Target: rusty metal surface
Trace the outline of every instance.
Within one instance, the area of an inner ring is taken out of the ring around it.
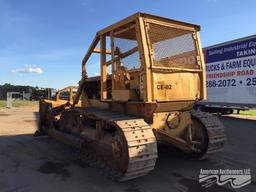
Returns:
[[[86,148],[85,150],[79,151],[78,155],[81,161],[99,169],[104,172],[107,176],[119,181],[124,181],[129,180],[146,175],[149,172],[153,170],[156,162],[157,156],[157,145],[155,137],[151,127],[142,119],[138,119],[123,115],[107,111],[105,111],[93,108],[88,108],[85,110],[75,110],[80,111],[82,115],[85,115],[87,119],[99,119],[103,124],[113,126],[117,129],[116,136],[122,140],[120,142],[124,145],[125,149],[122,149],[125,159],[126,163],[118,170],[112,167],[110,161],[118,161],[118,157],[114,160],[110,158],[108,160],[108,155],[103,156],[104,152],[99,154],[99,151],[102,151],[101,146],[107,149],[107,145],[111,145],[111,143],[105,143],[105,146],[100,145],[96,140],[92,141],[85,135],[83,135],[85,139],[88,138],[87,142],[93,142],[93,146],[94,152],[90,149]]]
[[[78,137],[73,136],[69,134],[64,133],[60,131],[58,131],[54,129],[50,129],[48,130],[47,131],[48,135],[53,138],[60,142],[64,143],[64,144],[77,148],[81,148],[79,147],[83,146],[84,141],[83,139],[79,139]]]
[[[198,119],[205,127],[207,131],[209,142],[208,140],[208,144],[207,149],[205,153],[201,158],[201,159],[205,159],[206,158],[210,155],[212,155],[218,152],[223,151],[224,147],[224,144],[226,140],[226,136],[224,131],[224,127],[220,120],[215,116],[209,113],[202,112],[198,111],[192,111],[192,116]]]

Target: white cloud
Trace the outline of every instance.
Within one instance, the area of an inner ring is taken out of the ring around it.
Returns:
[[[43,73],[43,69],[35,65],[25,65],[25,67],[23,68],[13,69],[12,71],[13,73],[26,74],[33,74],[31,73],[37,74],[41,74]]]
[[[82,1],[81,4],[83,6],[87,8],[87,9],[90,13],[94,13],[95,12],[95,8],[91,6],[91,4],[86,1]]]
[[[97,72],[94,73],[95,76],[99,76],[99,73]]]

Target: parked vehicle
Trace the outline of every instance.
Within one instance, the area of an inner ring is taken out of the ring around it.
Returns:
[[[207,47],[203,49],[206,66],[206,76],[207,96],[207,100],[198,102],[195,108],[200,108],[202,111],[215,112],[223,114],[231,114],[234,109],[242,110],[256,108],[256,35],[247,37]]]

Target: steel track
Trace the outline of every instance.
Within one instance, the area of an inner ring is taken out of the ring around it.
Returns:
[[[115,170],[108,166],[109,164],[105,157],[104,160],[95,153],[92,154],[85,149],[83,152],[79,152],[79,158],[81,161],[99,169],[105,175],[115,180],[122,181],[130,180],[139,177],[143,176],[147,174],[154,169],[157,157],[157,142],[151,127],[142,119],[139,119],[128,116],[122,115],[108,111],[105,111],[93,108],[94,109],[90,108],[85,110],[79,110],[81,114],[88,118],[97,119],[101,121],[105,124],[110,124],[108,125],[114,126],[121,131],[124,137],[125,141],[122,142],[126,144],[128,153],[127,158],[127,165],[124,172]]]
[[[206,112],[196,111],[192,110],[194,111],[191,111],[191,115],[202,123],[206,130],[208,135],[208,144],[206,152],[203,155],[200,159],[204,159],[208,157],[208,156],[218,152],[223,151],[224,147],[224,144],[226,140],[226,138],[223,125],[217,117],[211,114]]]

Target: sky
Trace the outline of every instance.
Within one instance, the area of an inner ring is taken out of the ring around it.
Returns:
[[[71,85],[76,85],[81,78],[81,62],[97,31],[132,14],[139,11],[201,25],[201,38],[202,46],[204,47],[247,36],[256,34],[256,24],[255,26],[256,15],[255,10],[256,4],[256,0],[143,0],[110,0],[106,1],[100,0],[95,1],[90,0],[0,0],[0,84],[9,83],[19,85],[29,85],[34,86],[60,88]],[[87,64],[87,70],[90,76],[100,73],[98,63],[94,57],[91,62]]]

